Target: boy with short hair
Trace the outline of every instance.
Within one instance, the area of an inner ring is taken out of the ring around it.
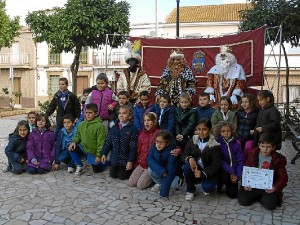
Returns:
[[[208,93],[203,92],[203,93],[199,95],[199,106],[195,108],[196,112],[196,119],[197,123],[201,118],[204,118],[211,119],[212,115],[213,114],[215,110],[210,104],[210,94]]]
[[[283,188],[287,186],[288,178],[286,167],[287,162],[285,157],[279,153],[275,151],[275,137],[269,133],[265,133],[260,136],[259,141],[259,146],[253,149],[249,154],[246,161],[245,166],[260,168],[265,169],[274,170],[273,186],[272,189],[268,189],[264,190],[261,189],[251,188],[247,186],[241,188],[241,189],[238,193],[238,200],[240,204],[244,206],[249,206],[258,200],[267,210],[274,210],[277,206],[281,206],[282,202],[283,194],[282,192]]]
[[[32,131],[32,130],[36,128],[35,124],[36,116],[36,112],[32,111],[30,111],[27,115],[27,119],[30,130],[30,134]]]
[[[134,115],[134,124],[136,128],[137,128],[139,132],[143,130],[144,127],[143,122],[143,115],[147,112],[152,111],[150,110],[154,107],[152,106],[154,105],[150,104],[149,105],[150,95],[148,91],[141,91],[139,95],[139,102],[135,105],[133,109]]]
[[[120,91],[117,95],[118,99],[118,103],[115,105],[114,109],[110,111],[109,120],[109,128],[111,129],[115,124],[118,119],[118,114],[120,107],[124,105],[128,105],[128,106],[132,107],[132,104],[128,101],[130,100],[130,96],[128,92],[126,91]]]
[[[156,104],[151,111],[155,113],[156,113],[158,120],[159,128],[162,130],[166,130],[170,132],[173,136],[175,132],[175,110],[173,106],[171,104],[171,99],[169,95],[163,94],[160,96],[159,103],[160,104]]]
[[[61,162],[67,164],[69,173],[73,173],[75,171],[74,168],[74,163],[68,150],[69,145],[71,144],[73,139],[75,136],[76,132],[75,119],[70,115],[65,115],[63,119],[64,128],[61,129],[57,137],[56,144],[55,148],[56,148],[55,160],[53,165],[52,168],[54,171],[57,171]],[[80,151],[81,150],[77,147],[76,151]]]
[[[78,152],[74,151],[78,145],[80,149],[86,157],[88,163],[92,165],[93,170],[95,173],[99,173],[105,170],[106,164],[101,163],[101,159],[100,157],[101,153],[104,143],[106,135],[104,126],[100,117],[98,117],[98,107],[95,103],[90,103],[85,105],[86,120],[80,123],[78,126],[76,134],[73,140],[68,149],[70,152],[71,156],[77,167],[76,168],[75,175],[81,175],[83,171],[83,165],[79,156]]]
[[[67,78],[63,77],[59,79],[59,88],[58,92],[56,92],[46,112],[47,117],[49,117],[55,110],[57,111],[56,118],[56,128],[55,132],[57,138],[57,136],[59,132],[63,127],[63,117],[66,115],[72,115],[75,119],[76,122],[80,116],[81,112],[81,109],[79,101],[75,93],[69,91],[68,88],[68,82]]]

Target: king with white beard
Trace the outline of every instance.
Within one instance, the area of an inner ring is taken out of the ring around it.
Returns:
[[[230,47],[224,46],[220,46],[220,53],[216,57],[216,65],[209,70],[207,74],[208,78],[206,87],[205,92],[210,94],[210,98],[215,104],[213,105],[219,105],[220,97],[225,96],[229,96],[233,104],[238,104],[238,100],[237,96],[242,97],[246,79],[244,70],[242,66],[238,64],[236,59],[232,52]]]

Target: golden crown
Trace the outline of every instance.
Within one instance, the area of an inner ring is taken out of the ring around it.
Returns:
[[[196,52],[193,54],[194,58],[203,58],[205,55],[205,53],[201,51],[197,51],[199,52]]]
[[[222,45],[224,46],[220,46],[220,51],[221,55],[223,53],[232,53],[232,48],[228,46]]]

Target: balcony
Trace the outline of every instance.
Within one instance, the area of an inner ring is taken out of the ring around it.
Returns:
[[[112,52],[107,55],[107,65],[110,68],[122,67],[127,66],[125,59],[126,52]],[[103,67],[105,67],[106,66],[105,59],[105,54],[104,52],[94,53],[94,66]]]
[[[3,68],[12,66],[17,67],[28,67],[29,65],[29,53],[12,54],[8,53],[1,53],[0,56],[0,66]]]

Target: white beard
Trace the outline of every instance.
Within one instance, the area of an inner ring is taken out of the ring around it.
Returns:
[[[222,59],[219,66],[220,70],[220,75],[222,75],[226,80],[227,78],[227,76],[229,71],[231,67],[231,64],[230,59],[229,61],[226,57],[223,61]]]

